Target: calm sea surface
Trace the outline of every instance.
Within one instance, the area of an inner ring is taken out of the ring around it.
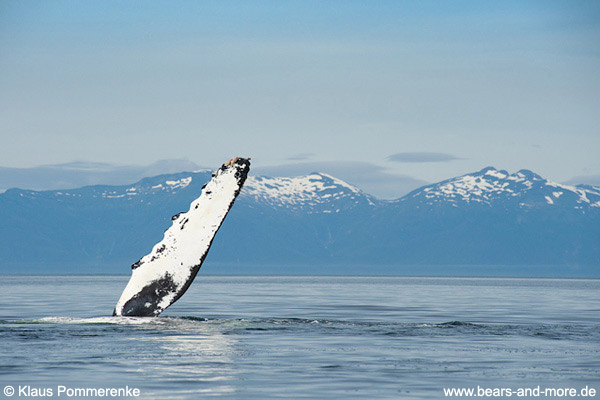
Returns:
[[[0,390],[7,385],[29,385],[36,388],[77,387],[136,387],[144,399],[193,399],[213,397],[240,399],[291,398],[339,399],[444,399],[443,388],[452,387],[592,387],[600,391],[600,280],[455,278],[207,276],[200,274],[188,292],[159,318],[109,318],[129,276],[0,276]]]

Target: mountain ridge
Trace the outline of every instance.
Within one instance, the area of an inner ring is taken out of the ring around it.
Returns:
[[[427,198],[438,196],[444,197],[448,201],[454,202],[456,198],[469,202],[474,201],[490,205],[490,195],[503,195],[507,197],[516,197],[520,198],[525,194],[530,193],[534,186],[538,189],[545,189],[544,198],[547,204],[552,205],[566,192],[578,196],[578,203],[586,204],[590,207],[600,207],[600,188],[589,185],[581,185],[573,186],[561,184],[544,178],[530,170],[522,169],[512,174],[504,170],[498,170],[492,166],[488,166],[479,171],[452,178],[433,184],[424,186],[411,192],[396,201],[419,195],[423,195]],[[587,197],[587,193],[594,197],[593,203]],[[431,189],[440,188],[437,192]],[[497,200],[498,196],[492,199]]]
[[[350,273],[403,274],[422,273],[442,275],[455,274],[478,265],[480,274],[502,265],[513,272],[518,265],[553,265],[552,276],[586,276],[597,276],[600,263],[600,188],[591,186],[571,186],[558,184],[524,169],[513,174],[487,166],[482,170],[422,187],[394,200],[380,200],[341,180],[327,174],[314,173],[298,177],[249,177],[233,209],[218,235],[204,268],[220,273]],[[173,214],[186,210],[211,174],[205,170],[147,177],[127,186],[97,185],[68,190],[34,191],[11,189],[0,195],[0,266],[2,272],[22,271],[25,265],[28,272],[127,273],[127,266],[144,254],[160,239]]]

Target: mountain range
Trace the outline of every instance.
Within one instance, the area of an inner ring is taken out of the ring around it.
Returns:
[[[479,171],[422,187],[396,200],[380,200],[331,175],[318,173],[297,177],[250,176],[237,201],[218,234],[202,269],[202,273],[272,274],[430,275],[451,276],[600,276],[600,188],[586,185],[571,186],[554,183],[526,169],[513,173],[488,167]],[[210,170],[153,176],[129,185],[97,185],[72,189],[39,191],[10,189],[0,195],[0,273],[129,273],[129,265],[148,253],[171,223],[171,216],[187,209],[210,177]]]

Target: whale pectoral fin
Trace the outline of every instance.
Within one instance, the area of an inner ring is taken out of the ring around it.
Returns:
[[[249,159],[235,158],[223,164],[213,175],[210,182],[203,187],[200,197],[191,203],[189,211],[177,214],[172,220],[172,225],[165,233],[162,241],[156,244],[151,252],[132,265],[132,275],[117,304],[113,313],[114,316],[156,316],[182,296],[191,284],[202,264],[209,250],[215,236],[246,180],[250,166]]]

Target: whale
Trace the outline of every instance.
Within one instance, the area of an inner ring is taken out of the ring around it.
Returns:
[[[250,167],[250,159],[237,157],[225,163],[213,173],[210,181],[202,188],[200,196],[191,203],[188,211],[177,214],[172,217],[172,224],[165,232],[162,240],[153,246],[152,251],[133,264],[130,278],[113,311],[113,316],[127,316],[146,317],[157,316],[181,297],[191,285],[206,257],[216,234],[227,215],[247,178]]]

